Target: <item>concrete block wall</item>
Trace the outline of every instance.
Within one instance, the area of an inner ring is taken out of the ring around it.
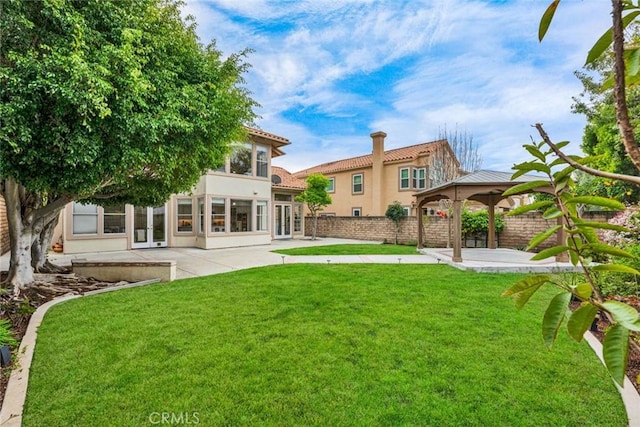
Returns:
[[[0,198],[0,254],[4,254],[6,252],[10,250],[9,234],[7,218],[6,217],[6,207],[4,199],[1,195]]]
[[[327,216],[318,218],[318,225],[317,236],[364,240],[394,242],[394,223],[385,217],[341,217]],[[539,212],[512,217],[504,216],[505,227],[498,237],[499,247],[512,248],[521,248],[526,247],[530,239],[539,233],[556,224],[556,220],[545,220]],[[449,219],[433,216],[426,219],[424,223],[424,243],[426,247],[447,247],[449,227]],[[417,217],[406,217],[402,219],[398,236],[398,240],[401,244],[417,242]],[[583,215],[584,220],[606,222],[618,212],[588,212]],[[305,222],[305,235],[311,236],[312,218],[307,218]],[[543,249],[555,245],[556,239],[552,237],[539,247]]]

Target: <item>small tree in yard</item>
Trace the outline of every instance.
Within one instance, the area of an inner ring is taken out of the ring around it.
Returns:
[[[398,245],[398,235],[400,224],[401,219],[405,216],[404,209],[398,201],[394,201],[393,203],[389,205],[385,213],[386,217],[394,222],[395,226],[395,244]]]
[[[329,179],[321,174],[310,174],[306,180],[306,190],[296,197],[296,201],[301,202],[306,204],[313,218],[312,235],[312,240],[316,240],[317,222],[317,216],[319,211],[323,210],[324,207],[331,204],[332,200],[327,191],[327,188],[329,184]]]

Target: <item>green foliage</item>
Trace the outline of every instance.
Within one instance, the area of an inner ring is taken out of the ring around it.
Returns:
[[[583,221],[580,216],[581,206],[586,205],[607,209],[624,209],[624,205],[615,200],[591,195],[579,195],[575,194],[576,184],[572,177],[573,168],[556,157],[552,149],[547,149],[544,142],[524,146],[536,159],[514,166],[514,176],[520,176],[523,170],[546,174],[554,189],[553,206],[548,206],[542,216],[549,218],[561,218],[562,224],[552,226],[532,238],[527,249],[534,249],[562,230],[566,237],[565,241],[540,252],[532,259],[542,259],[565,254],[573,264],[582,266],[585,273],[583,279],[576,283],[576,277],[542,276],[537,279],[521,280],[502,294],[506,296],[513,295],[516,307],[522,307],[545,283],[559,288],[563,291],[551,300],[543,318],[542,328],[544,341],[547,347],[551,348],[564,321],[571,296],[583,302],[581,307],[570,315],[567,327],[570,336],[579,342],[598,311],[604,311],[616,325],[608,330],[604,342],[605,363],[614,380],[620,384],[626,368],[630,331],[640,331],[640,322],[637,312],[630,306],[620,302],[605,301],[598,286],[597,275],[622,273],[636,277],[640,273],[631,266],[619,263],[606,266],[592,266],[589,261],[595,256],[611,256],[636,262],[638,258],[627,250],[601,242],[596,230],[605,230],[609,233],[630,231],[621,224],[611,224]],[[536,185],[528,183],[512,187],[505,195],[536,189]],[[533,181],[540,186],[547,181]],[[552,165],[560,168],[553,172]],[[510,215],[522,213],[515,211]]]
[[[398,233],[400,224],[400,220],[405,216],[403,208],[399,201],[395,201],[389,205],[385,213],[386,217],[394,222],[395,226],[395,244],[398,245]]]
[[[462,235],[471,235],[477,233],[487,233],[489,228],[489,219],[487,210],[472,211],[464,210],[461,217],[461,229]],[[495,232],[500,233],[504,228],[505,223],[501,214],[497,213],[495,215]]]
[[[11,324],[8,320],[4,319],[0,319],[0,346],[8,345],[13,347],[17,347],[18,343],[14,337],[11,328]]]
[[[393,203],[389,205],[385,213],[386,217],[391,220],[397,225],[400,221],[405,215],[403,206],[398,201],[394,201]]]
[[[327,187],[330,180],[321,174],[310,174],[306,180],[306,189],[301,194],[296,197],[296,201],[306,203],[313,216],[314,216],[327,205],[331,204],[332,200],[331,197],[327,191]]]
[[[171,194],[189,190],[203,172],[216,167],[225,159],[230,142],[247,137],[242,124],[252,121],[254,102],[242,86],[242,75],[249,65],[244,62],[247,51],[225,57],[212,43],[205,47],[197,39],[194,22],[182,19],[178,1],[147,0],[123,1],[106,0],[95,2],[47,1],[3,1],[0,16],[2,47],[0,51],[0,112],[3,122],[0,138],[0,178],[12,177],[28,191],[54,199],[63,196],[103,203],[106,196],[116,203],[126,202],[150,206],[166,201]]]

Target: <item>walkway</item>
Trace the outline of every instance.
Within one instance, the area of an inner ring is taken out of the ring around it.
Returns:
[[[463,262],[455,264],[452,260],[453,249],[439,248],[425,248],[413,255],[342,255],[320,256],[290,256],[271,252],[279,249],[340,244],[370,244],[376,242],[331,238],[320,238],[314,241],[308,239],[286,240],[274,240],[271,245],[206,250],[195,248],[163,248],[108,252],[101,252],[65,255],[52,254],[50,258],[56,264],[70,266],[73,259],[86,259],[92,261],[132,261],[147,260],[164,261],[175,260],[177,265],[176,279],[196,277],[270,265],[297,263],[375,263],[398,264],[434,264],[445,263],[459,269],[480,272],[505,272],[538,273],[577,271],[570,263],[557,263],[551,259],[540,261],[531,261],[531,253],[503,248],[491,250],[467,248],[463,249]],[[9,265],[9,253],[0,257],[0,270],[7,270]]]

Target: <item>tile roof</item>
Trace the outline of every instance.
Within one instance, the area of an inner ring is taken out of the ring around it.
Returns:
[[[277,176],[280,178],[280,182],[276,184],[274,181],[272,188],[281,188],[302,190],[306,189],[306,185],[305,181],[296,178],[289,172],[283,168],[275,166],[271,166],[272,180],[273,183],[273,176]]]
[[[251,135],[261,136],[270,139],[278,141],[285,144],[285,145],[290,144],[290,141],[286,138],[258,129],[246,126],[245,127]]]
[[[371,167],[373,163],[373,154],[361,156],[326,163],[303,170],[292,174],[298,178],[303,178],[313,173],[317,173],[326,174],[349,170]],[[439,140],[384,151],[384,163],[388,163],[405,160],[413,160],[420,156],[431,154],[442,145],[447,144],[447,140]]]
[[[415,194],[416,196],[438,191],[445,188],[460,186],[498,185],[508,185],[512,186],[523,183],[540,180],[548,181],[548,177],[525,174],[513,180],[510,179],[514,172],[504,172],[485,170],[481,170],[465,175],[463,175],[451,181],[442,184],[419,192]]]

